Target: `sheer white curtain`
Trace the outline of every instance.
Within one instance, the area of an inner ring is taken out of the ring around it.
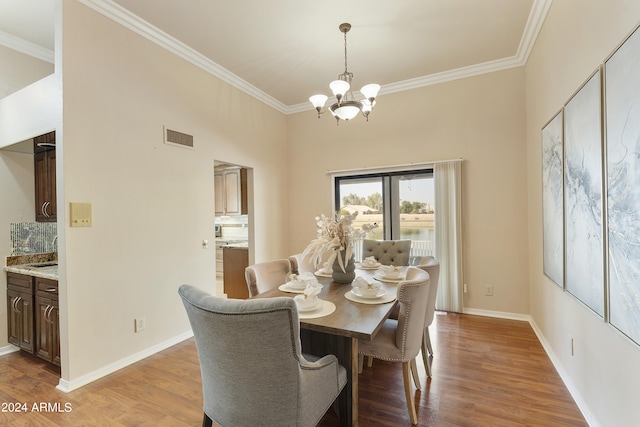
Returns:
[[[435,256],[440,262],[440,272],[436,306],[438,310],[457,312],[463,312],[462,288],[462,241],[461,218],[461,161],[434,163],[435,208],[436,212],[435,229]]]

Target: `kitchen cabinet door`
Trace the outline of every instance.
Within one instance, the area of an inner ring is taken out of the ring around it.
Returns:
[[[35,278],[35,285],[36,289],[35,306],[36,355],[41,358],[51,363],[60,364],[59,314],[58,295],[58,281],[40,278]]]
[[[236,168],[228,168],[217,171],[214,175],[215,207],[215,215],[240,215],[248,213],[247,192],[247,169],[235,167]]]
[[[7,291],[8,311],[8,342],[23,350],[33,354],[35,349],[34,341],[33,306],[33,295],[29,293],[18,291],[9,287]]]
[[[54,148],[49,150],[43,151],[34,154],[35,193],[35,214],[37,222],[55,222],[57,218],[56,191],[56,152]]]

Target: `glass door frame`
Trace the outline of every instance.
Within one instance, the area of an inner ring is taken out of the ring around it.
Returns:
[[[428,176],[433,179],[434,170],[432,166],[421,169],[413,169],[375,172],[369,173],[359,173],[355,170],[353,174],[337,175],[333,175],[333,203],[334,211],[340,210],[341,202],[340,186],[341,182],[369,179],[380,179],[382,183],[383,215],[383,240],[395,240],[400,239],[400,215],[392,215],[392,206],[400,207],[400,194],[399,187],[400,177],[407,175],[423,175]]]

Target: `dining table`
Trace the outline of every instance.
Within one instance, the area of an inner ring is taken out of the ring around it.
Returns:
[[[363,268],[356,263],[356,277],[361,277],[369,283],[376,282],[380,283],[380,289],[385,291],[383,297],[371,299],[358,297],[353,294],[351,285],[334,282],[330,273],[326,274],[319,272],[314,273],[322,287],[318,296],[324,307],[312,312],[299,311],[300,323],[300,335],[303,353],[319,357],[329,354],[334,354],[347,371],[347,382],[337,401],[337,410],[342,426],[358,426],[358,375],[359,371],[358,348],[359,340],[369,341],[373,339],[393,310],[396,304],[397,285],[402,279],[385,279],[380,270],[373,268]],[[283,278],[283,285],[259,294],[253,298],[294,297],[296,292],[286,288],[285,278]],[[400,267],[405,272],[407,267]]]

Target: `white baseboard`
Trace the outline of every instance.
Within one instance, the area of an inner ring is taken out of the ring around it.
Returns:
[[[0,347],[0,356],[1,356],[15,352],[19,351],[19,348],[11,344],[9,344],[6,346]]]
[[[58,386],[56,388],[66,393],[70,392],[132,364],[144,359],[181,342],[192,337],[194,332],[189,331],[156,345],[115,362],[100,369],[70,381],[60,379]]]
[[[464,308],[463,313],[466,314],[480,315],[481,316],[499,318],[532,322],[532,318],[528,315],[516,313],[494,311],[477,309],[469,308]]]
[[[499,312],[479,309],[465,308],[463,312],[466,314],[478,315],[482,316],[527,321],[531,326],[552,363],[585,419],[590,427],[600,427],[599,423],[595,419],[588,406],[573,383],[570,377],[551,348],[541,331],[530,315],[519,314],[517,313]]]

